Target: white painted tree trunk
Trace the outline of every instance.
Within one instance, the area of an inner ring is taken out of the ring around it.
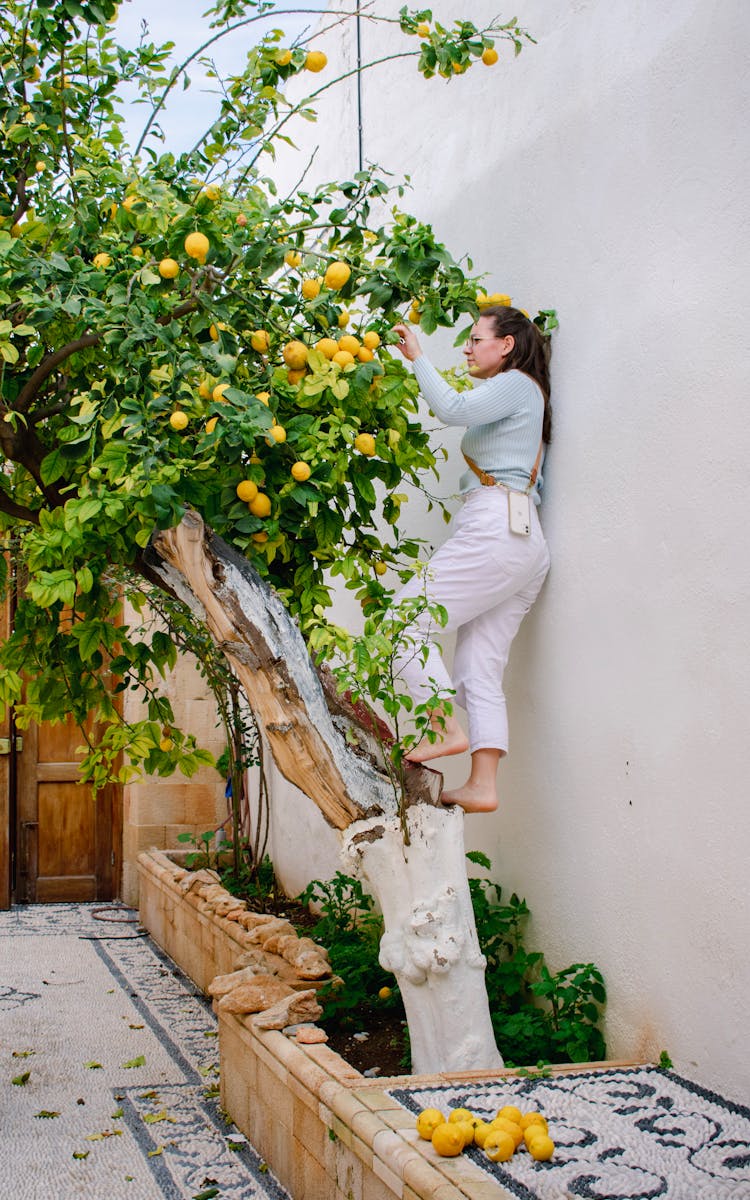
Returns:
[[[338,696],[328,677],[314,668],[299,630],[278,598],[247,561],[205,528],[198,513],[188,512],[179,526],[156,534],[147,564],[150,577],[184,600],[204,620],[243,685],[279,770],[317,804],[327,821],[343,833],[348,859],[365,876],[382,909],[386,931],[381,943],[381,962],[397,976],[407,1012],[414,1068],[418,1074],[502,1067],[493,1035],[484,980],[485,961],[479,950],[466,872],[462,810],[440,806],[441,775],[421,768],[406,772],[406,815],[411,844],[405,847],[394,789],[383,767],[382,749],[359,713]]]
[[[503,1062],[495,1043],[484,979],[485,961],[478,944],[466,870],[463,829],[464,814],[460,808],[437,808],[420,804],[406,810],[410,844],[406,847],[398,819],[357,821],[347,828],[342,858],[366,881],[382,910],[385,928],[380,950],[380,963],[396,975],[405,1005],[410,1038],[413,1074],[502,1068]]]

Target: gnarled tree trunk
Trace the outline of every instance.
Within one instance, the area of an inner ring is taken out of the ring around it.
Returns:
[[[404,845],[398,798],[384,768],[378,741],[350,705],[337,696],[329,676],[314,667],[298,628],[279,599],[245,559],[208,530],[199,515],[189,511],[179,526],[156,534],[148,556],[149,573],[192,608],[204,620],[241,681],[280,772],[316,803],[327,821],[344,834],[348,861],[366,878],[381,906],[385,924],[380,961],[396,975],[405,1001],[415,1073],[492,1068],[503,1065],[493,1037],[484,982],[484,962],[478,946],[464,860],[462,810],[439,806],[440,775],[423,767],[407,772],[406,817],[411,844]]]

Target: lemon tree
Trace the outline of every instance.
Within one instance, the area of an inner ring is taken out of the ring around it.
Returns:
[[[417,486],[437,465],[417,416],[416,383],[390,348],[392,323],[414,309],[425,331],[476,318],[478,282],[425,225],[401,209],[401,194],[372,170],[281,198],[269,177],[274,145],[296,108],[313,117],[315,90],[294,108],[283,93],[286,80],[301,73],[313,89],[331,86],[326,56],[312,44],[288,44],[280,27],[257,38],[242,70],[223,80],[216,110],[192,150],[175,156],[161,142],[159,115],[189,81],[190,62],[173,63],[168,49],[144,38],[135,50],[118,44],[114,0],[35,0],[5,4],[0,15],[0,451],[0,524],[26,578],[13,633],[0,650],[0,703],[16,704],[19,723],[98,713],[107,752],[90,761],[93,781],[101,783],[121,752],[151,770],[194,769],[200,759],[192,742],[175,735],[172,709],[158,687],[159,674],[174,660],[175,643],[167,636],[144,639],[120,615],[122,587],[138,590],[150,571],[143,555],[154,530],[175,526],[192,507],[272,585],[304,631],[329,608],[333,579],[343,575],[367,608],[387,601],[386,571],[404,572],[420,550],[399,526],[404,480]],[[469,21],[432,26],[429,12],[401,10],[406,53],[425,75],[460,73],[504,40],[517,51],[527,36],[515,22],[479,29]],[[220,0],[207,11],[205,49],[220,37],[247,37],[270,6],[245,0]],[[125,727],[100,672],[106,660],[118,688],[142,687],[149,701],[148,719]],[[126,143],[119,103],[122,85],[137,89],[145,125],[136,145]]]

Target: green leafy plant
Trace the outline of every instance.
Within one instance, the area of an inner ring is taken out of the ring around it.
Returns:
[[[333,1020],[345,1025],[366,1021],[369,1015],[386,1007],[403,1017],[403,1007],[398,989],[391,974],[381,967],[378,958],[383,926],[382,916],[375,911],[373,898],[365,892],[360,881],[337,870],[330,882],[312,881],[297,899],[305,906],[313,903],[319,906],[321,917],[312,930],[312,936],[328,950],[334,979],[318,993],[323,1007],[323,1021]],[[391,988],[391,994],[385,1002],[378,995],[384,986]]]
[[[487,960],[486,983],[492,1021],[499,1049],[508,1065],[567,1061],[580,1062],[604,1059],[606,1052],[605,1042],[598,1025],[606,998],[606,991],[601,972],[592,964],[577,963],[552,974],[545,963],[543,953],[526,949],[523,939],[523,927],[531,912],[526,903],[513,892],[507,903],[503,903],[501,886],[485,878],[469,878],[469,884],[480,946]],[[491,861],[482,852],[472,851],[466,855],[473,864],[491,871]]]

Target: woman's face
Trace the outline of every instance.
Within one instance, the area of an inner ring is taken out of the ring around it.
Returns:
[[[510,335],[503,337],[495,336],[492,318],[480,317],[474,326],[465,344],[463,352],[466,358],[470,373],[473,377],[483,379],[492,377],[502,370],[503,362],[514,346],[514,338]]]

